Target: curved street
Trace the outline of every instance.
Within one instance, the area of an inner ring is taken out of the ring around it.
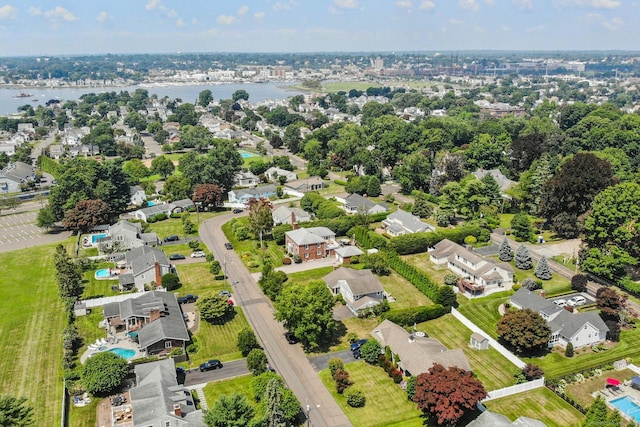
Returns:
[[[200,237],[214,255],[222,264],[233,287],[233,292],[236,302],[244,311],[245,315],[263,346],[268,357],[270,365],[279,373],[298,398],[303,410],[308,416],[311,426],[320,427],[334,427],[351,426],[350,422],[320,380],[312,365],[299,345],[289,345],[284,337],[285,331],[281,323],[275,320],[273,305],[262,292],[251,274],[244,266],[235,252],[224,248],[224,244],[227,240],[221,228],[223,224],[233,218],[233,214],[229,213],[206,220],[200,226]]]

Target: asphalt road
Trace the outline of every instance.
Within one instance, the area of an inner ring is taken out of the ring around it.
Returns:
[[[223,363],[223,368],[219,369],[202,372],[200,372],[198,366],[194,366],[190,367],[190,371],[186,372],[184,383],[185,386],[189,386],[227,379],[249,374],[251,372],[247,369],[247,365],[245,359],[241,359],[238,360]]]
[[[241,307],[263,346],[268,357],[270,365],[282,376],[290,389],[294,392],[302,406],[303,411],[308,414],[311,427],[336,427],[351,426],[350,422],[320,380],[316,372],[299,345],[289,345],[284,337],[284,329],[281,323],[275,320],[273,307],[267,297],[263,294],[252,276],[242,263],[234,251],[225,249],[223,245],[226,239],[221,229],[222,225],[234,216],[230,213],[209,219],[200,226],[200,237],[217,259],[221,260],[230,282],[233,286],[233,292],[237,305]]]

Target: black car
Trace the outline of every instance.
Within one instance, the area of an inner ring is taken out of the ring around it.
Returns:
[[[197,301],[198,297],[198,296],[190,294],[188,294],[177,298],[178,303],[181,304],[194,303]]]
[[[288,343],[291,344],[295,344],[299,342],[300,340],[295,336],[293,332],[286,332],[284,335],[287,340]]]
[[[223,290],[219,292],[219,294],[220,296],[231,297],[231,295],[230,291],[227,290]]]
[[[233,249],[233,245],[231,243],[227,242],[224,245],[226,249],[231,250]]]
[[[224,366],[223,365],[220,360],[214,359],[215,360],[211,360],[207,361],[199,366],[199,370],[202,372],[215,369],[220,369]]]
[[[177,241],[179,240],[179,236],[175,235],[171,235],[164,238],[164,242],[172,242]]]
[[[185,255],[179,254],[172,254],[169,256],[169,260],[181,260],[186,259]]]
[[[352,343],[351,343],[350,347],[351,351],[354,351],[359,350],[362,345],[368,341],[367,339],[361,339]]]
[[[243,210],[241,209],[236,208],[235,210],[234,208],[232,212],[235,214],[238,214],[243,212]]]
[[[359,359],[363,356],[361,354],[361,350],[360,348],[356,348],[358,349],[353,350],[353,356],[355,359]]]

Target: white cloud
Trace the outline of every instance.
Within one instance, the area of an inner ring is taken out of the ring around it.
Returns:
[[[512,3],[517,6],[520,10],[531,10],[533,7],[533,0],[512,0]]]
[[[55,8],[44,13],[45,17],[51,20],[57,21],[61,20],[69,22],[76,21],[80,19],[68,10],[59,6]]]
[[[17,8],[13,6],[9,5],[5,5],[1,7],[0,8],[0,20],[5,19],[15,19],[17,10]]]
[[[222,25],[233,25],[236,21],[237,23],[237,19],[235,16],[227,15],[221,15],[217,18],[217,22]]]
[[[264,19],[266,15],[266,13],[262,11],[261,12],[257,12],[253,14],[254,18],[257,19]]]
[[[459,25],[463,23],[463,21],[462,20],[454,19],[450,19],[448,22],[453,25]]]
[[[28,12],[30,14],[35,16],[39,16],[42,15],[42,11],[40,8],[36,7],[29,7]]]
[[[186,24],[183,19],[180,19],[180,18],[176,20],[176,25],[179,27],[184,27]]]
[[[104,23],[110,19],[112,17],[105,11],[101,11],[98,15],[96,19],[99,23]]]
[[[412,9],[413,5],[412,1],[408,0],[398,0],[395,5],[401,8],[408,9],[408,10]]]
[[[588,8],[603,9],[615,9],[621,6],[621,0],[556,0],[556,3],[562,6],[584,7]]]
[[[159,5],[161,0],[149,0],[145,7],[148,10],[152,10],[156,9],[158,5]]]
[[[606,21],[603,22],[603,26],[608,29],[612,31],[617,31],[624,23],[624,21],[619,17],[614,17],[610,20]]]
[[[274,4],[273,9],[276,10],[290,10],[295,7],[297,6],[297,2],[294,0],[290,0],[286,1],[280,1]]]
[[[333,0],[333,5],[338,8],[343,9],[354,9],[358,7],[358,0]]]
[[[191,24],[194,25],[194,26],[199,24],[199,22],[197,18],[193,18],[191,21]]]
[[[548,28],[544,25],[540,25],[538,26],[530,27],[525,30],[527,33],[540,32],[544,31]]]
[[[495,0],[484,0],[485,4],[489,5],[490,6],[494,6],[495,4]]]
[[[434,2],[431,0],[423,0],[421,3],[419,8],[422,10],[429,11],[433,10],[436,6]]]
[[[237,12],[238,16],[242,16],[246,14],[249,10],[249,7],[245,5],[246,6],[242,6]]]
[[[458,0],[458,4],[461,9],[470,10],[476,10],[480,7],[479,6],[476,1],[477,0]]]
[[[510,27],[506,25],[503,25],[500,27],[503,32],[510,32],[511,30],[511,28]]]

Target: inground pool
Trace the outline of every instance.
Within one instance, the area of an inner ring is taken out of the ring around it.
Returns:
[[[111,269],[100,269],[95,272],[95,278],[98,279],[108,279],[112,278]]]
[[[251,158],[256,157],[260,157],[259,155],[243,150],[238,150],[238,151],[243,159]]]
[[[612,400],[608,403],[610,403],[628,416],[636,421],[640,421],[640,407],[629,395],[624,397]]]
[[[95,234],[91,236],[91,242],[92,244],[96,244],[99,240],[104,238],[108,236],[107,235],[106,233],[101,233],[103,234]]]
[[[126,349],[117,347],[109,350],[111,352],[116,354],[121,357],[126,359],[130,359],[134,357],[136,353],[136,351],[131,349]]]

